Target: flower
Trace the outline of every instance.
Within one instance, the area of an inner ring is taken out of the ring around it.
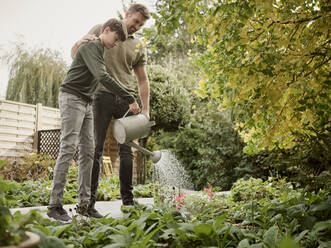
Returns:
[[[177,196],[176,194],[174,201],[176,204],[176,209],[179,210],[181,209],[184,204],[184,200],[186,196],[185,194],[178,194]]]
[[[211,184],[208,183],[208,188],[205,188],[204,191],[208,194],[210,199],[213,199],[214,197],[214,193],[212,191],[213,188]]]

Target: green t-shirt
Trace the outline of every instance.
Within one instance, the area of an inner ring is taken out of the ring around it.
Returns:
[[[146,65],[147,56],[146,54],[146,50],[143,46],[142,42],[138,39],[131,35],[126,41],[122,42],[117,46],[110,49],[105,48],[104,57],[106,65],[107,72],[119,82],[120,82],[125,89],[132,93],[136,95],[136,88],[134,83],[134,79],[132,71],[135,67],[142,66]],[[97,36],[101,34],[102,29],[102,25],[98,24],[92,28],[89,32],[89,34],[93,34]],[[101,85],[100,90],[105,91],[109,91]]]
[[[134,102],[135,100],[134,96],[129,92],[107,73],[103,56],[104,52],[104,47],[99,39],[97,40],[89,41],[83,44],[79,47],[68,72],[63,82],[60,87],[60,90],[66,92],[76,95],[81,98],[88,102],[91,102],[95,91],[99,82],[108,90],[112,92],[116,95],[118,95],[125,99],[127,99],[130,104]]]

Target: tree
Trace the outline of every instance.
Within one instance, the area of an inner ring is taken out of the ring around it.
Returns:
[[[28,49],[24,43],[17,43],[14,50],[1,58],[10,66],[10,73],[6,95],[6,99],[21,102],[32,104],[42,103],[43,105],[51,107],[58,107],[58,95],[59,87],[65,76],[67,69],[66,63],[64,61],[59,52],[41,48],[37,49]]]
[[[329,120],[331,112],[330,85],[330,59],[331,51],[330,46],[331,8],[328,0],[267,0],[263,1],[237,0],[210,1],[206,0],[177,0],[158,0],[157,9],[158,18],[156,22],[159,33],[169,33],[178,28],[183,23],[187,24],[190,32],[195,34],[194,40],[205,47],[205,51],[195,56],[197,65],[203,70],[204,74],[197,92],[201,97],[217,99],[220,110],[231,108],[242,135],[248,143],[246,152],[254,152],[269,147],[289,148],[296,144],[295,133],[303,133],[310,136],[314,136],[331,131]]]

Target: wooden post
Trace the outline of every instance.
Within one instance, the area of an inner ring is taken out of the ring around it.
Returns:
[[[38,146],[38,132],[41,128],[42,122],[42,111],[43,107],[41,103],[38,103],[36,106],[35,123],[35,128],[34,143],[34,147],[33,145],[34,150],[37,150]]]

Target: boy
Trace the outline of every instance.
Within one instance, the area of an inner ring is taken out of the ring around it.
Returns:
[[[129,102],[130,111],[137,115],[140,110],[135,98],[106,72],[104,58],[103,60],[104,47],[109,49],[117,45],[119,41],[124,41],[127,37],[127,33],[126,29],[121,22],[115,19],[109,19],[103,26],[102,33],[98,39],[90,41],[80,46],[68,72],[66,77],[60,87],[59,98],[59,103],[61,119],[61,138],[60,151],[55,165],[50,202],[48,209],[48,216],[60,221],[68,221],[71,219],[63,208],[62,204],[63,198],[63,193],[68,169],[78,144],[79,158],[78,195],[78,204],[76,212],[88,216],[94,217],[93,214],[88,212],[87,208],[90,198],[91,176],[94,153],[93,122],[92,105],[92,98],[99,82],[105,87]]]

